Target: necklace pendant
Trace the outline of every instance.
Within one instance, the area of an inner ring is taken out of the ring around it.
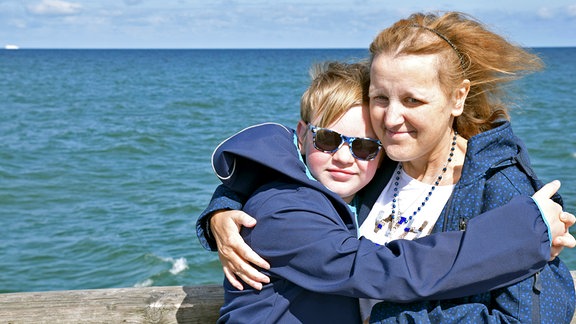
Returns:
[[[415,219],[414,218],[410,218],[408,222],[406,224],[406,228],[408,228],[413,229],[412,224],[413,224]]]
[[[388,227],[387,231],[385,235],[386,237],[390,237],[392,231],[395,227],[394,222],[392,220],[388,223]]]
[[[416,238],[418,238],[422,235],[425,228],[428,224],[428,221],[424,221],[422,225],[421,224],[420,228],[417,229],[413,232],[416,233]]]
[[[407,227],[405,227],[403,232],[400,236],[399,238],[402,239],[404,239],[411,230]]]
[[[416,238],[424,234],[424,230],[428,223],[427,220],[418,228],[412,226],[416,216],[422,209],[430,199],[437,186],[441,185],[444,174],[447,172],[449,163],[453,160],[455,148],[457,143],[458,132],[454,132],[451,144],[449,156],[444,166],[441,170],[435,181],[432,185],[430,190],[421,203],[411,215],[409,218],[401,216],[405,213],[417,202],[418,198],[422,193],[418,194],[415,200],[403,211],[400,210],[400,192],[402,191],[399,187],[403,168],[402,163],[398,163],[395,173],[394,186],[391,193],[392,195],[392,217],[386,236],[389,236],[392,231],[400,238],[404,238],[409,233],[416,234]],[[403,230],[400,234],[396,232],[401,226],[402,224]],[[397,212],[398,218],[394,217],[396,210]],[[427,232],[431,232],[432,229],[428,229]],[[409,199],[404,197],[401,199]],[[399,206],[395,206],[397,202]]]
[[[387,222],[391,222],[392,218],[393,220],[393,216],[391,213],[387,218],[383,218],[384,211],[380,211],[380,212],[376,218],[375,226],[374,231],[376,233],[381,229],[382,229],[385,223]]]

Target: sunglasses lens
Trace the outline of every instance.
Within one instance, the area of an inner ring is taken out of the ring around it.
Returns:
[[[336,152],[345,139],[351,147],[354,157],[360,160],[370,160],[374,159],[380,150],[380,146],[377,141],[363,138],[349,138],[331,130],[313,127],[314,134],[314,145],[318,150],[330,153]]]
[[[352,142],[352,150],[355,156],[360,159],[365,160],[371,160],[376,156],[379,151],[379,144],[373,141],[366,139],[357,139]]]
[[[324,129],[320,129],[316,131],[315,140],[316,147],[320,150],[327,151],[325,152],[330,152],[334,151],[338,148],[342,141],[340,134],[330,130]]]

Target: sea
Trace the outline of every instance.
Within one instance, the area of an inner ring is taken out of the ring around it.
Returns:
[[[0,49],[0,293],[38,291],[154,286],[220,284],[224,276],[216,254],[203,249],[196,238],[195,221],[208,202],[218,183],[210,164],[211,153],[218,143],[246,126],[271,121],[292,125],[298,121],[300,96],[310,81],[308,71],[312,64],[328,60],[355,60],[367,57],[367,49],[94,50]],[[576,92],[573,86],[576,80],[576,48],[533,48],[546,62],[546,69],[515,82],[509,89],[518,97],[511,113],[514,130],[526,143],[535,169],[543,181],[561,179],[566,210],[576,213]],[[560,257],[576,271],[576,250],[565,249]]]

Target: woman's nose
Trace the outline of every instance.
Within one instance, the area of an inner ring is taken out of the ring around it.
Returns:
[[[400,104],[395,102],[391,102],[384,113],[384,124],[385,126],[390,128],[401,124],[404,123],[404,107]]]

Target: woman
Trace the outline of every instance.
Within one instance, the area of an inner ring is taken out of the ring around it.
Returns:
[[[398,22],[378,35],[370,46],[371,58],[370,110],[374,128],[389,157],[399,163],[393,175],[393,179],[383,191],[360,230],[361,234],[380,244],[399,238],[413,238],[432,232],[465,230],[469,218],[504,204],[515,196],[532,193],[541,185],[534,174],[524,145],[512,132],[501,86],[524,73],[538,69],[542,66],[538,58],[486,29],[482,24],[460,13],[449,13],[444,15],[416,14]],[[557,257],[538,274],[515,285],[483,294],[456,300],[417,303],[413,305],[381,304],[373,310],[372,320],[425,322],[464,318],[473,322],[491,321],[537,323],[546,322],[555,323],[570,322],[575,306],[574,287],[569,269]],[[487,268],[498,266],[492,262]]]

